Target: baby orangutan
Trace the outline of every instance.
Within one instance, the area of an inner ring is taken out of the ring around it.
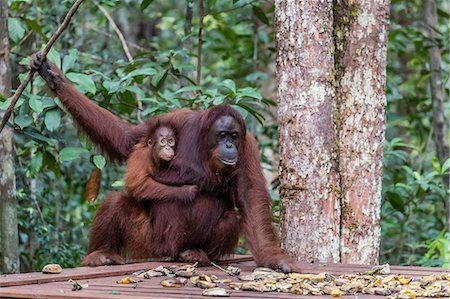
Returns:
[[[153,125],[150,123],[147,133],[134,148],[127,162],[127,169],[125,177],[125,185],[128,195],[140,201],[156,201],[168,199],[179,199],[188,202],[192,201],[196,197],[198,190],[197,185],[192,185],[174,186],[163,184],[154,180],[154,177],[157,171],[168,167],[169,162],[174,158],[177,142],[174,129],[169,123],[164,123],[160,121],[156,121]]]

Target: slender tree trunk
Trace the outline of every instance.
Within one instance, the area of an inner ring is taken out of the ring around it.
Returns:
[[[2,132],[0,140],[0,235],[0,256],[1,270],[5,273],[16,273],[20,271],[18,244],[18,229],[15,192],[14,146],[13,139],[13,131],[6,127]],[[11,81],[9,59],[8,20],[8,0],[0,0],[0,94],[5,97],[9,97],[9,91],[11,88]],[[4,113],[0,110],[0,118],[3,118]]]
[[[280,173],[281,219],[281,237],[283,246],[290,255],[304,261],[339,262],[339,238],[340,210],[338,198],[339,183],[335,161],[335,146],[336,142],[335,125],[333,119],[333,84],[334,64],[332,51],[333,43],[333,1],[294,1],[276,0],[276,38],[278,53],[277,58],[278,112],[280,151]]]
[[[341,263],[350,263],[373,264],[378,261],[380,236],[380,217],[383,149],[385,125],[385,100],[387,43],[390,5],[388,0],[367,0],[345,1],[337,0],[335,6],[335,32],[336,100],[339,119],[338,135],[339,145],[339,169],[341,180]]]
[[[387,32],[389,17],[389,0],[297,1],[276,0],[278,106],[280,149],[280,193],[282,200],[281,224],[283,245],[290,254],[304,261],[329,261],[351,263],[376,263],[378,259],[380,235],[379,221],[381,197],[382,159],[385,123],[385,97]]]
[[[450,147],[448,137],[448,120],[445,119],[444,110],[444,106],[445,94],[441,76],[442,72],[440,51],[438,41],[436,1],[432,0],[423,0],[425,22],[428,30],[428,39],[430,43],[428,49],[430,70],[431,74],[430,80],[433,111],[433,123],[434,139],[436,146],[437,153],[441,166],[449,157]],[[450,231],[450,198],[447,204],[447,216],[446,223],[448,231]],[[444,178],[447,189],[450,185],[450,175],[446,175]]]

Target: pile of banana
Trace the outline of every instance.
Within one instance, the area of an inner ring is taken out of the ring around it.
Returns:
[[[358,293],[385,296],[390,299],[403,299],[421,297],[450,297],[450,274],[433,275],[418,277],[409,277],[402,275],[390,274],[389,265],[379,266],[364,273],[341,275],[337,276],[326,273],[314,274],[289,273],[285,274],[266,268],[257,268],[250,274],[240,276],[240,269],[236,267],[230,267],[221,270],[229,274],[233,278],[220,279],[214,275],[208,275],[204,274],[196,275],[196,265],[185,265],[165,268],[161,266],[135,275],[140,278],[148,278],[160,276],[165,276],[169,278],[161,281],[161,285],[165,287],[183,287],[189,283],[204,290],[203,296],[227,297],[234,290],[262,292],[283,292],[301,295],[330,295],[334,297],[340,297],[344,295],[353,295]]]

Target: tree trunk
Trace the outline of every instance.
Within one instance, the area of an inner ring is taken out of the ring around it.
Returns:
[[[281,221],[283,245],[291,255],[305,261],[317,260],[350,263],[376,263],[378,259],[380,235],[379,221],[381,197],[382,162],[385,122],[385,97],[387,32],[389,17],[389,2],[381,0],[375,1],[362,0],[332,1],[297,1],[293,4],[283,0],[277,0],[276,5],[278,105],[280,145],[280,174],[282,205]]]
[[[428,31],[428,40],[430,44],[428,46],[429,64],[431,75],[430,80],[432,101],[434,141],[435,141],[437,153],[441,166],[449,157],[450,147],[448,137],[448,121],[446,121],[444,113],[444,103],[445,95],[441,75],[441,59],[438,38],[438,29],[436,4],[434,0],[423,0],[424,10],[424,16]],[[450,200],[447,203],[447,216],[446,223],[448,231],[450,231]],[[450,185],[450,175],[446,175],[444,178],[447,189]]]
[[[339,118],[338,138],[339,142],[339,160],[342,196],[341,201],[341,263],[375,264],[378,260],[380,236],[380,218],[383,150],[385,125],[385,112],[386,98],[385,94],[387,43],[390,5],[388,0],[359,0],[357,1],[337,1],[335,8],[335,25],[336,49],[335,56],[337,89],[336,90],[336,100]]]
[[[1,270],[5,273],[18,273],[20,269],[19,264],[18,235],[18,229],[15,192],[15,177],[14,160],[13,131],[5,126],[0,139],[0,201],[0,256]],[[9,91],[11,88],[11,83],[9,59],[8,22],[8,0],[0,0],[0,94],[5,97],[9,97]],[[0,118],[3,118],[4,113],[0,111]]]
[[[332,1],[292,1],[276,0],[276,34],[277,50],[278,112],[280,151],[281,234],[282,245],[290,255],[304,261],[339,262],[339,238],[340,210],[338,198],[339,183],[335,163],[335,146],[336,142],[335,125],[333,119],[333,74],[334,65],[332,52],[333,42],[333,18]]]

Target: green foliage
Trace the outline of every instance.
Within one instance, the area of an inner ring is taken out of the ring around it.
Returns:
[[[48,58],[61,68],[78,89],[102,107],[131,122],[182,107],[201,109],[224,103],[232,105],[239,110],[254,130],[272,148],[273,136],[262,137],[263,127],[254,125],[256,120],[273,126],[274,119],[264,111],[274,102],[261,95],[261,86],[267,83],[269,77],[265,72],[266,65],[273,60],[273,49],[269,47],[272,40],[269,15],[256,1],[241,1],[227,2],[205,1],[205,10],[202,67],[202,78],[200,86],[195,83],[197,59],[198,8],[195,2],[191,34],[184,35],[186,2],[180,1],[128,1],[104,0],[99,2],[109,12],[124,34],[133,57],[132,63],[127,60],[122,45],[105,17],[92,2],[84,2],[69,27],[49,53]],[[107,164],[105,159],[76,129],[72,119],[58,100],[48,95],[43,81],[37,75],[32,86],[27,87],[15,110],[14,126],[16,133],[17,194],[19,199],[19,223],[22,265],[23,271],[38,270],[46,263],[59,263],[64,267],[79,265],[87,247],[88,232],[96,207],[88,204],[83,195],[86,182],[94,166],[102,169],[100,201],[108,190],[121,190],[123,186],[123,167]],[[12,52],[12,60],[24,66],[19,77],[23,81],[25,69],[29,62],[26,57],[42,48],[62,20],[72,3],[68,1],[9,0],[9,30]],[[0,108],[5,110],[11,99],[3,99]],[[245,253],[246,249],[243,243],[238,252]]]
[[[255,0],[222,1],[206,0],[205,7],[201,85],[196,84],[198,33],[198,1],[101,0],[100,4],[110,13],[124,35],[133,57],[133,63],[127,60],[121,43],[105,17],[92,2],[84,2],[69,28],[61,37],[47,57],[59,65],[77,88],[102,107],[131,122],[182,107],[201,109],[221,103],[230,104],[242,113],[250,130],[256,135],[262,151],[263,168],[269,173],[276,173],[277,132],[276,119],[269,107],[274,105],[274,69],[273,5]],[[387,138],[385,149],[382,218],[382,244],[381,261],[390,263],[440,265],[448,262],[444,247],[450,236],[444,231],[445,204],[449,194],[442,182],[442,177],[448,170],[450,163],[437,163],[431,137],[431,101],[428,81],[430,74],[427,63],[426,40],[420,23],[422,10],[420,1],[401,1],[393,0],[389,46]],[[36,76],[32,87],[28,87],[16,107],[13,125],[16,132],[17,193],[19,200],[20,239],[23,271],[38,270],[46,263],[55,262],[65,267],[78,265],[85,253],[89,228],[97,206],[89,206],[83,195],[86,182],[94,166],[102,169],[100,201],[108,190],[121,190],[123,186],[123,166],[108,164],[103,156],[75,129],[75,125],[59,101],[46,93],[43,81]],[[9,32],[15,75],[23,80],[25,68],[17,69],[17,61],[24,67],[29,63],[26,57],[42,48],[62,20],[72,3],[67,1],[10,0]],[[444,53],[448,53],[448,15],[439,3],[439,43]],[[194,14],[190,30],[185,31],[186,3],[193,3]],[[270,190],[274,203],[275,221],[279,222],[279,199],[276,191]],[[0,109],[5,109],[12,99],[0,99]],[[237,253],[246,253],[245,244],[241,241]],[[443,55],[445,70],[449,65],[449,55]],[[447,90],[448,96],[448,77],[444,77]],[[277,182],[275,178],[272,184],[276,190]],[[447,102],[446,113],[450,114]]]
[[[445,233],[446,206],[450,196],[449,190],[443,183],[443,176],[448,172],[450,160],[440,164],[437,158],[433,141],[431,92],[429,86],[430,72],[428,64],[429,57],[427,51],[429,41],[423,23],[423,9],[421,1],[393,1],[391,11],[391,28],[389,36],[388,61],[388,98],[387,115],[388,125],[386,134],[387,138],[384,155],[383,203],[381,217],[382,238],[380,262],[388,262],[396,264],[439,265],[448,264],[450,256],[444,254],[443,244],[450,244],[449,235]],[[439,45],[442,49],[443,69],[449,69],[449,47],[448,34],[449,15],[445,11],[446,6],[438,1],[439,26],[435,29],[439,34]],[[448,73],[442,72],[447,97],[449,96]],[[444,112],[449,120],[450,114],[450,107],[447,100]]]

